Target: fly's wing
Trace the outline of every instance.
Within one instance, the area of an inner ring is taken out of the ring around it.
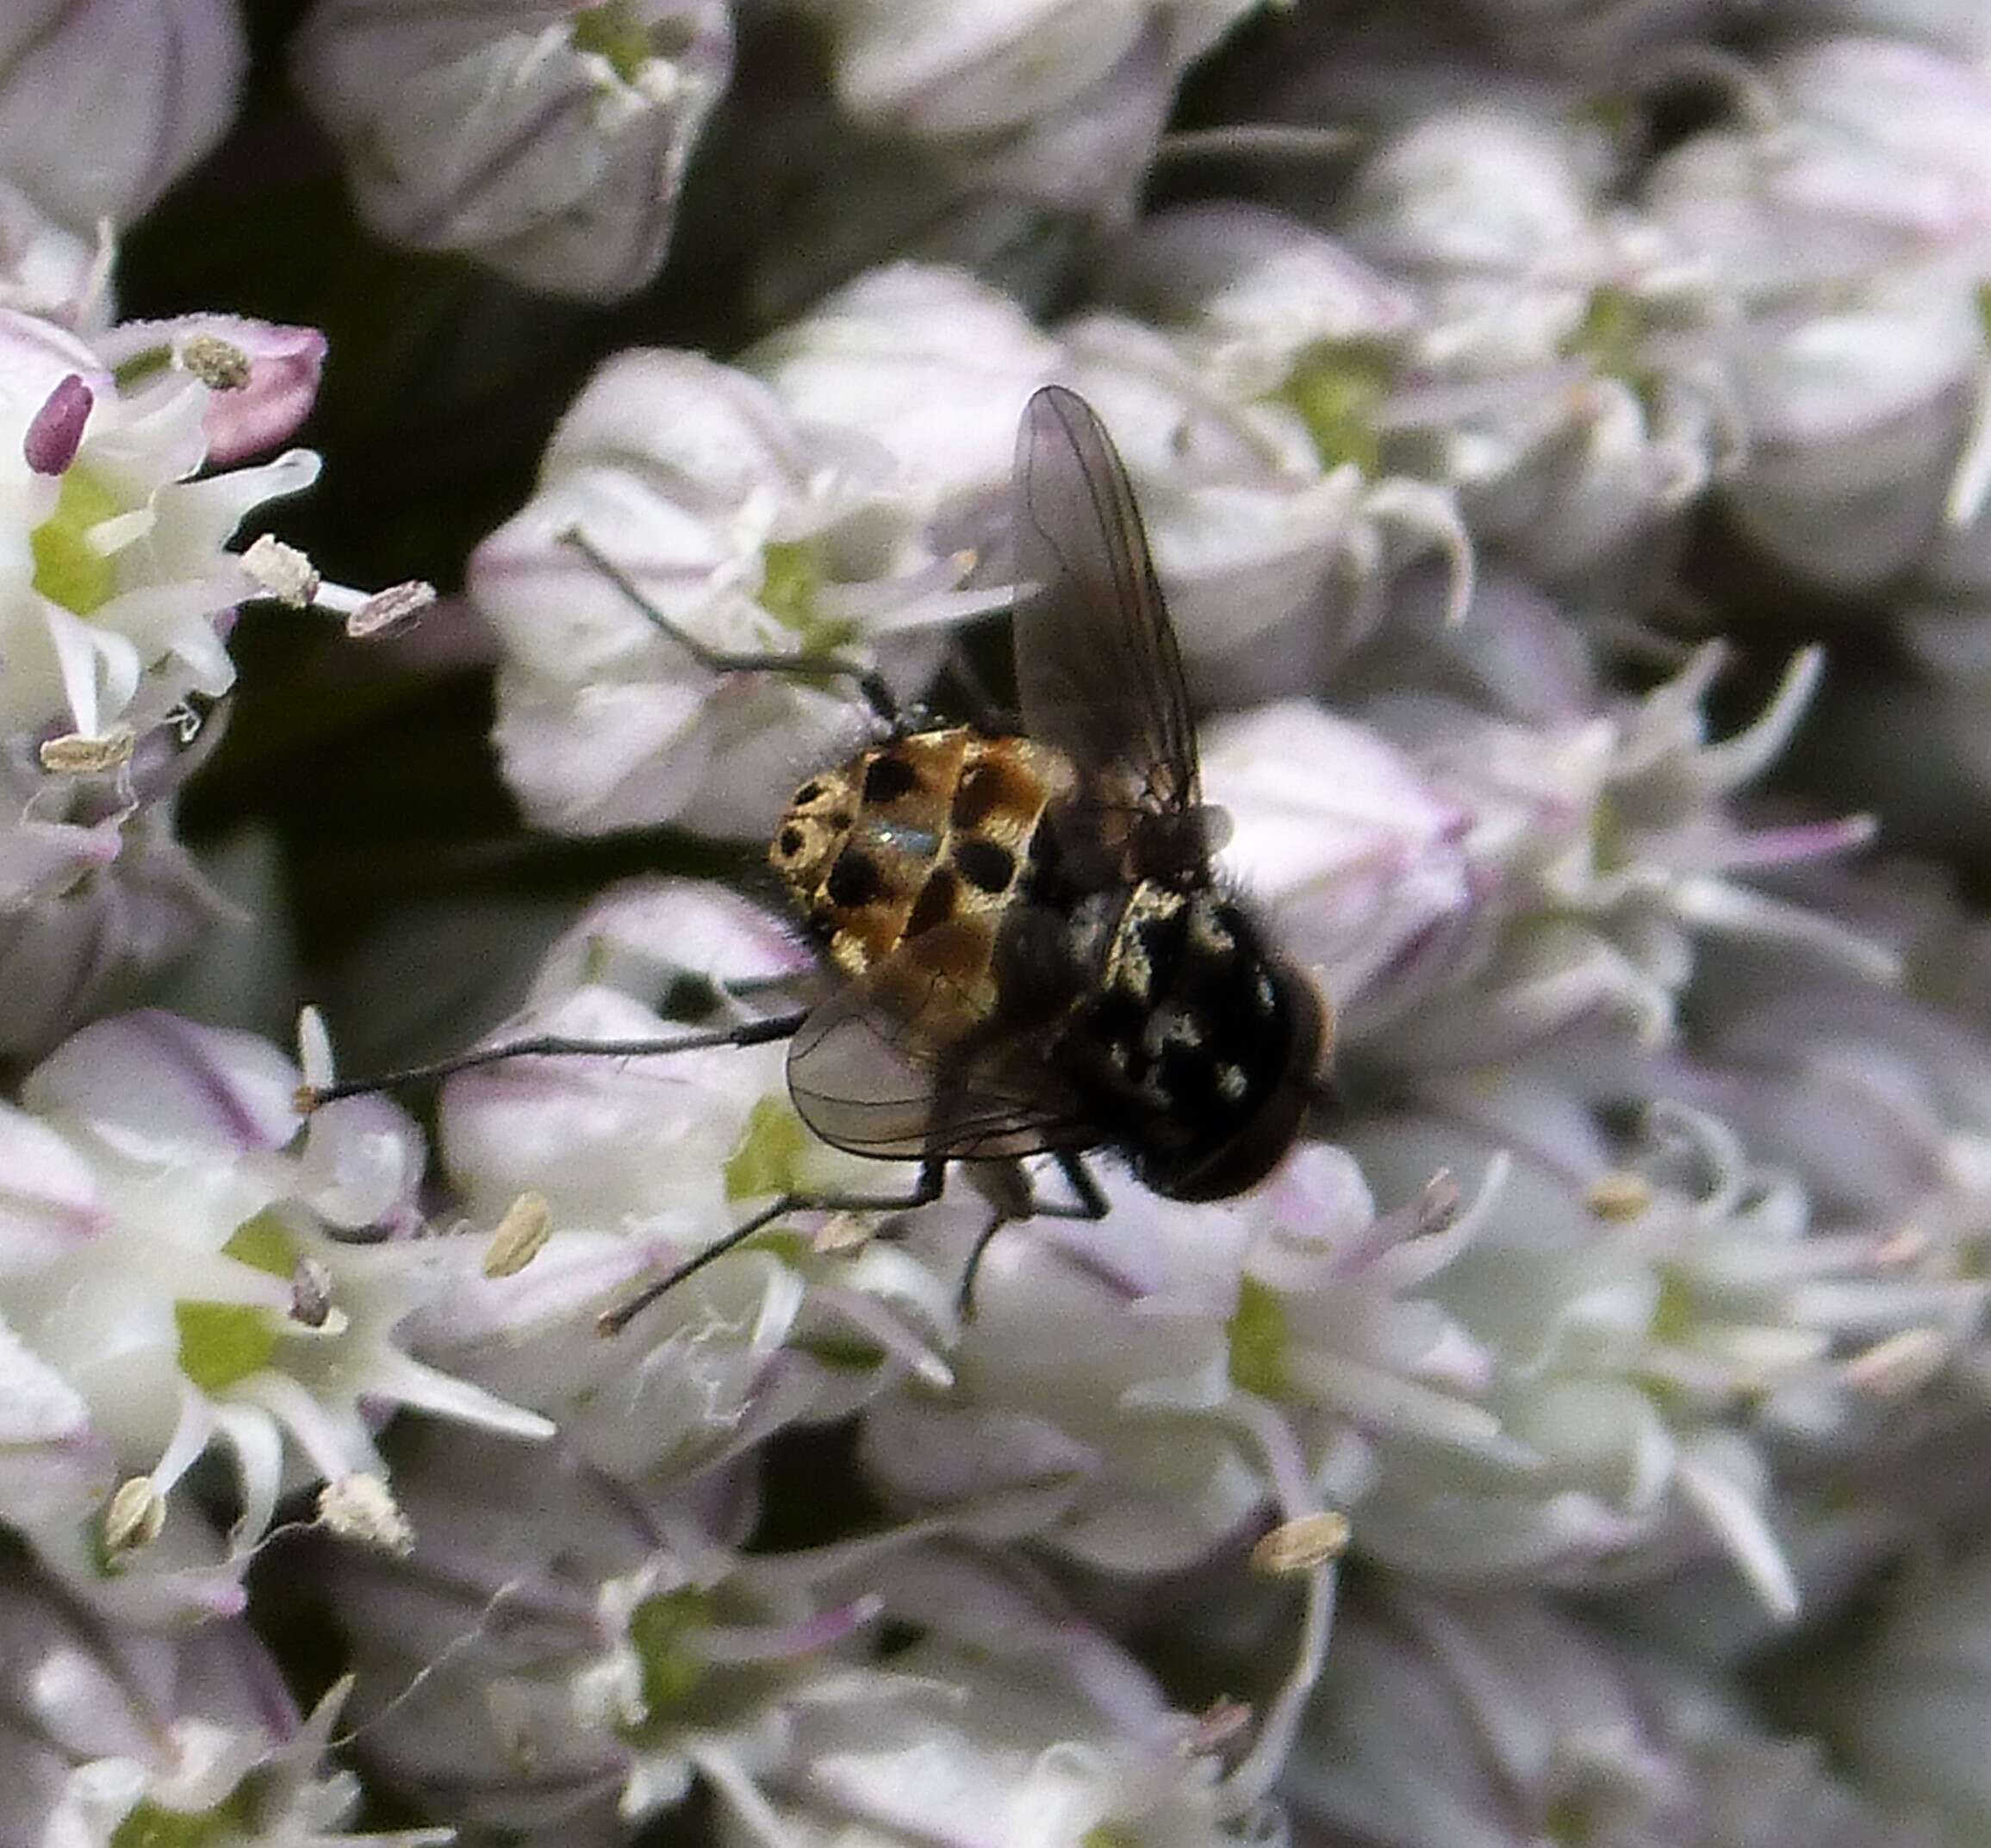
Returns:
[[[888,1159],[978,1159],[1089,1147],[1101,1139],[1076,1099],[1044,1061],[1042,1034],[992,1018],[986,936],[978,924],[942,924],[909,941],[812,1011],[790,1044],[787,1070],[792,1099],[806,1125],[824,1142],[848,1151]]]
[[[1104,427],[1084,400],[1065,388],[1047,385],[1031,396],[1018,430],[1013,512],[1017,588],[1014,635],[1019,702],[1027,733],[1062,750],[1079,769],[1081,787],[1098,805],[1129,800],[1151,815],[1192,826],[1199,798],[1195,737],[1179,656],[1130,483]]]

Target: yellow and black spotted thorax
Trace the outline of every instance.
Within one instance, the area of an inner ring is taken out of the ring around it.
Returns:
[[[1074,773],[1061,752],[1023,738],[988,737],[963,726],[906,734],[868,749],[843,766],[802,783],[773,838],[768,856],[839,970],[850,977],[863,974],[906,943],[942,924],[984,925],[990,953],[1008,904],[1025,887],[1027,869],[1046,810],[1071,793]]]

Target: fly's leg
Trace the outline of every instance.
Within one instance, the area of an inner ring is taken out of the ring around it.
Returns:
[[[999,1206],[973,1246],[956,1292],[956,1314],[963,1322],[974,1318],[974,1285],[987,1248],[1004,1226],[1032,1216],[1096,1222],[1106,1216],[1111,1205],[1080,1156],[1070,1151],[1058,1151],[1055,1158],[1073,1196],[1069,1202],[1044,1201],[1027,1191],[1025,1206],[1011,1212]]]
[[[458,1073],[525,1057],[581,1056],[630,1059],[726,1046],[747,1047],[793,1037],[806,1015],[800,1010],[724,1027],[697,1030],[674,1036],[624,1040],[590,1040],[550,1035],[534,1036],[471,1050],[436,1061],[360,1079],[341,1080],[324,1086],[301,1086],[297,1105],[304,1115],[338,1099],[442,1080]]]
[[[659,1280],[645,1285],[630,1297],[599,1316],[597,1325],[603,1335],[619,1335],[640,1312],[679,1285],[789,1212],[810,1210],[881,1212],[908,1210],[930,1204],[940,1197],[944,1185],[945,1160],[930,1158],[923,1162],[912,1189],[898,1195],[866,1195],[829,1192],[794,1192],[784,1194]]]
[[[655,627],[687,650],[700,665],[713,672],[758,671],[805,677],[831,675],[847,678],[854,682],[879,719],[895,733],[903,729],[901,709],[892,691],[876,670],[843,656],[828,654],[730,652],[711,648],[654,606],[631,576],[576,528],[569,528],[560,538],[616,586]]]

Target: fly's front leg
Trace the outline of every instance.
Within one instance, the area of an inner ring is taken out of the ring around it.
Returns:
[[[1069,1202],[1045,1202],[1036,1196],[1027,1176],[1017,1164],[1010,1164],[1022,1189],[1020,1202],[1012,1205],[1008,1200],[995,1204],[991,1221],[978,1235],[963,1271],[955,1301],[957,1316],[964,1322],[974,1318],[973,1288],[988,1245],[1005,1225],[1032,1217],[1093,1221],[1105,1218],[1111,1205],[1079,1154],[1059,1150],[1054,1157],[1073,1196]]]
[[[645,1285],[630,1297],[599,1316],[597,1326],[604,1335],[618,1335],[642,1311],[674,1288],[787,1213],[810,1210],[884,1212],[907,1210],[930,1204],[940,1197],[944,1185],[944,1160],[930,1159],[923,1162],[912,1189],[898,1195],[868,1195],[832,1192],[793,1192],[784,1194],[659,1280]]]
[[[773,652],[732,652],[714,649],[691,633],[655,606],[632,577],[576,527],[563,532],[561,540],[578,552],[618,588],[646,619],[708,669],[719,673],[755,671],[806,677],[832,675],[852,680],[879,719],[895,734],[903,729],[903,714],[894,695],[878,671],[858,662],[834,654],[793,654]]]
[[[439,1080],[458,1073],[525,1057],[584,1056],[631,1059],[726,1046],[750,1047],[792,1037],[806,1018],[806,1011],[799,1010],[725,1027],[692,1031],[666,1038],[591,1040],[551,1035],[534,1036],[473,1050],[431,1063],[409,1067],[364,1078],[341,1080],[323,1086],[301,1086],[297,1097],[298,1108],[303,1115],[339,1099]]]

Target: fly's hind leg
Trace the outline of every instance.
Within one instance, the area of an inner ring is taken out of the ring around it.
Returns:
[[[944,1160],[929,1159],[922,1163],[912,1188],[898,1195],[867,1195],[827,1192],[785,1194],[724,1235],[717,1241],[658,1280],[645,1285],[625,1300],[599,1316],[597,1326],[605,1336],[618,1334],[640,1313],[669,1291],[788,1213],[810,1210],[881,1212],[908,1210],[933,1203],[940,1197],[944,1183]]]
[[[996,1190],[989,1190],[994,1210],[988,1223],[978,1235],[963,1271],[955,1299],[957,1316],[963,1322],[974,1319],[974,1285],[986,1250],[999,1231],[1007,1225],[1032,1216],[1098,1222],[1107,1215],[1111,1205],[1079,1154],[1070,1151],[1056,1151],[1055,1158],[1073,1196],[1070,1201],[1046,1201],[1037,1197],[1026,1174],[1013,1162],[1010,1166],[1022,1192],[1015,1203],[995,1197]]]
[[[631,576],[576,528],[569,528],[561,536],[562,541],[578,552],[613,584],[653,625],[690,654],[702,666],[713,672],[767,672],[801,677],[836,676],[849,679],[856,685],[878,719],[895,734],[905,728],[899,704],[880,674],[860,662],[833,654],[734,652],[712,649],[656,607]]]

